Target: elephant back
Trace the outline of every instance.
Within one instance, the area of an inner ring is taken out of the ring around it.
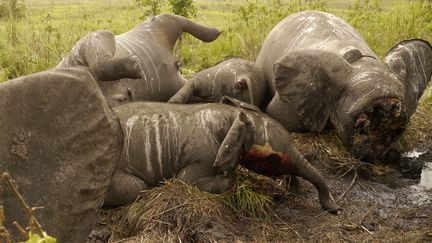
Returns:
[[[124,135],[124,145],[120,161],[120,168],[128,173],[130,173],[144,181],[149,186],[154,186],[162,180],[170,178],[181,170],[187,164],[204,158],[205,163],[212,163],[222,141],[234,119],[235,108],[219,104],[200,104],[190,105],[153,102],[134,102],[115,107],[114,110],[120,120]]]

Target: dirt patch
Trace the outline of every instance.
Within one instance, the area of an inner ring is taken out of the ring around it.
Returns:
[[[432,189],[429,185],[432,159],[431,144],[432,127],[427,123],[432,120],[432,114],[421,108],[412,119],[408,128],[400,143],[406,152],[417,150],[427,152],[417,156],[405,157],[400,162],[387,165],[374,165],[358,161],[343,149],[343,145],[332,131],[318,135],[310,134],[293,134],[296,145],[309,161],[321,171],[329,183],[333,196],[343,211],[337,216],[326,213],[320,209],[316,189],[306,181],[300,180],[297,186],[290,186],[289,180],[275,180],[254,174],[242,168],[238,170],[237,187],[231,191],[218,195],[209,194],[175,180],[170,181],[161,186],[143,193],[142,197],[133,204],[119,209],[103,209],[100,214],[99,224],[92,233],[89,242],[284,242],[339,242],[343,241],[356,242],[362,241],[377,242],[432,242]],[[235,204],[231,199],[240,189],[250,193],[248,197],[242,194]],[[266,198],[270,198],[272,202],[267,204]],[[252,207],[257,213],[251,214]],[[245,206],[240,210],[242,202]],[[253,200],[256,205],[250,205]]]

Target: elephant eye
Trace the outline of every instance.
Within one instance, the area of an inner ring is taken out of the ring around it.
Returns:
[[[247,89],[248,87],[247,80],[243,78],[242,79],[238,79],[236,85],[237,88],[242,89]]]

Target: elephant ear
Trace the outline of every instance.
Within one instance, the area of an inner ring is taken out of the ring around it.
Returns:
[[[231,105],[239,108],[248,109],[246,110],[260,111],[259,108],[253,105],[246,102],[241,101],[231,97],[227,96],[223,96],[220,101],[220,103]]]
[[[349,76],[353,69],[349,62],[340,55],[331,52],[320,50],[300,50],[289,53],[278,60],[273,66],[274,70],[276,95],[267,108],[267,112],[274,117],[278,117],[283,121],[279,121],[288,129],[295,130],[301,130],[317,132],[323,130],[328,120],[330,111],[332,110],[338,96],[344,86],[345,81]],[[279,113],[285,111],[289,112],[285,115]],[[294,122],[295,124],[289,124]]]
[[[243,145],[245,141],[246,136],[248,132],[247,130],[249,126],[250,122],[244,113],[238,112],[236,117],[230,128],[219,149],[213,166],[223,167],[221,169],[227,172],[236,166],[239,160]]]
[[[429,42],[419,39],[413,39],[411,40],[405,40],[399,43],[389,50],[384,60],[390,70],[396,74],[403,84],[405,89],[405,100],[408,112],[411,114],[415,111],[417,104],[424,90],[427,86],[431,78],[432,70],[432,47]]]

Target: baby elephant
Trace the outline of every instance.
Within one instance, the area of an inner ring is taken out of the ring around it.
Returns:
[[[116,107],[114,111],[118,116],[124,132],[124,145],[119,168],[109,186],[105,201],[106,205],[116,206],[134,202],[140,191],[156,185],[164,179],[175,176],[187,183],[195,185],[202,190],[215,193],[224,192],[232,186],[235,178],[235,168],[241,160],[246,167],[255,169],[252,163],[256,161],[265,162],[269,169],[256,172],[273,176],[289,174],[300,176],[312,183],[318,190],[321,207],[333,213],[338,213],[339,208],[331,199],[329,188],[321,174],[314,167],[308,163],[294,147],[288,132],[278,123],[261,112],[255,107],[231,98],[224,97],[222,101],[231,105],[215,103],[186,105],[144,102],[132,103]],[[263,146],[272,152],[267,158],[258,150]]]
[[[247,60],[237,58],[233,58],[221,62],[217,65],[199,72],[169,100],[169,103],[219,102],[224,95],[238,99],[252,104],[259,107],[264,102],[266,85],[262,71],[254,63]]]

